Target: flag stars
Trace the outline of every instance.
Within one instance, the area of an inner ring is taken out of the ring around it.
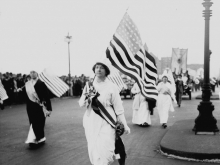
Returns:
[[[136,54],[139,49],[140,48],[142,44],[140,36],[138,31],[135,25],[131,19],[126,13],[123,19],[120,23],[119,26],[116,31],[121,37],[124,41],[133,54]]]

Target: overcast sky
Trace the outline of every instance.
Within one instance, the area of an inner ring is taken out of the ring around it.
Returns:
[[[92,67],[95,62],[105,56],[105,51],[116,29],[126,10],[136,24],[140,32],[143,43],[146,42],[150,52],[159,57],[171,57],[172,48],[181,48],[188,49],[188,64],[197,63],[202,64],[204,61],[204,41],[205,21],[202,12],[204,8],[202,4],[204,0],[105,0],[0,0],[0,72],[27,73],[31,70],[41,71],[45,68],[50,68],[58,75],[67,75],[69,70],[68,59],[68,44],[63,40],[68,33],[72,36],[72,41],[70,44],[71,66],[71,75],[79,75],[84,74],[88,76],[92,73]],[[210,48],[212,52],[210,63],[211,67],[211,75],[216,75],[219,71],[220,63],[220,0],[212,0],[213,4],[211,8],[213,15],[210,19]]]

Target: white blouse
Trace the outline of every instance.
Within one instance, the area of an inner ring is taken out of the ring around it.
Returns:
[[[98,98],[98,99],[107,110],[109,109],[109,107],[113,106],[114,110],[117,115],[123,114],[124,112],[124,110],[121,98],[119,92],[117,88],[117,86],[107,79],[106,78],[104,82],[97,82],[96,78],[93,83],[94,86],[96,90],[100,95]]]
[[[104,82],[97,82],[96,78],[93,83],[93,85],[95,89],[100,95],[98,98],[98,99],[106,109],[111,115],[112,116],[119,115],[124,113],[123,103],[120,96],[117,86],[107,79],[106,78]],[[86,106],[86,104],[85,97],[86,99],[85,93],[88,91],[87,86],[85,86],[81,97],[79,101],[79,103],[80,107],[85,106]],[[90,109],[91,107],[92,106],[88,106],[87,109]],[[112,105],[114,109],[114,111],[112,111]]]

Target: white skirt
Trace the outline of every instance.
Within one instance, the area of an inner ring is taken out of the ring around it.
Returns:
[[[137,124],[142,124],[146,122],[147,123],[150,125],[151,123],[150,112],[148,106],[148,102],[144,101],[143,100],[140,104],[140,106],[138,110],[137,109],[133,109],[133,114],[132,123]]]
[[[159,94],[157,100],[157,107],[160,120],[160,122],[161,124],[166,123],[167,123],[168,119],[169,111],[174,111],[174,110],[171,97],[170,96],[170,95]]]
[[[114,156],[115,144],[115,130],[111,127],[109,123],[108,123],[94,112],[92,109],[89,113],[87,110],[83,118],[83,124],[87,141],[88,147],[89,156],[91,164],[98,165],[107,165],[114,161],[113,156]]]

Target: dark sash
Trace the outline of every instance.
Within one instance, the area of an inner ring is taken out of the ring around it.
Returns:
[[[105,108],[99,101],[97,98],[100,94],[97,91],[97,94],[92,98],[92,102],[91,106],[94,112],[104,119],[105,120],[115,129],[116,127],[116,123],[115,121]],[[115,145],[115,154],[119,154],[120,155],[120,159],[118,159],[118,161],[120,165],[124,165],[125,163],[126,156],[125,147],[122,141],[121,137],[116,134]]]

